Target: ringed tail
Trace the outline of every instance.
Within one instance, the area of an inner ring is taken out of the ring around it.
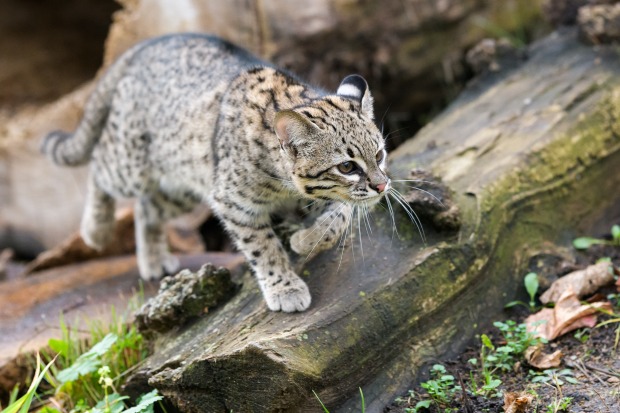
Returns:
[[[136,47],[127,52],[116,62],[110,68],[96,86],[85,106],[82,119],[74,132],[54,131],[49,133],[44,139],[41,150],[45,155],[57,165],[70,166],[77,166],[85,164],[90,160],[93,150],[99,139],[105,125],[116,86],[122,78],[134,55],[140,47]]]

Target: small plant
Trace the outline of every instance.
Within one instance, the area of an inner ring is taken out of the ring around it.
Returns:
[[[567,411],[570,406],[572,402],[572,397],[563,397],[562,399],[558,400],[556,400],[547,406],[547,408],[546,412],[549,413],[556,413],[562,411]]]
[[[533,378],[531,378],[531,383],[552,383],[558,388],[565,384],[564,381],[568,382],[572,384],[576,384],[580,383],[573,377],[573,371],[570,369],[564,369],[560,370],[556,369],[548,369],[541,372],[530,370],[528,375]]]
[[[493,375],[497,368],[492,368],[492,363],[496,361],[496,357],[491,354],[497,350],[490,339],[486,334],[481,334],[481,340],[482,343],[480,353],[479,360],[482,378],[482,385],[480,386],[477,381],[473,372],[470,372],[470,390],[475,394],[487,397],[496,392],[496,389],[503,383]],[[478,359],[473,358],[473,359],[468,360],[471,365],[478,366]]]
[[[518,300],[510,302],[504,306],[508,308],[518,305],[524,306],[529,309],[530,312],[534,312],[539,308],[536,304],[535,298],[539,288],[539,284],[538,275],[533,272],[529,272],[524,278],[524,285],[528,294],[530,299],[528,304],[524,302]]]
[[[454,376],[448,374],[444,366],[439,364],[434,364],[431,369],[431,375],[433,378],[421,384],[421,387],[425,389],[432,401],[439,406],[445,406],[449,405],[458,389],[455,385],[455,380]]]
[[[574,337],[583,344],[585,344],[589,339],[591,330],[588,328],[583,328],[578,330],[574,333]]]
[[[620,225],[613,225],[611,228],[611,234],[612,238],[611,240],[601,239],[589,237],[580,237],[573,240],[573,246],[577,249],[581,250],[590,248],[593,245],[607,245],[620,246]]]
[[[425,400],[421,401],[418,401],[415,406],[414,408],[405,408],[405,413],[418,413],[423,409],[429,409],[431,405],[432,401],[430,400]]]

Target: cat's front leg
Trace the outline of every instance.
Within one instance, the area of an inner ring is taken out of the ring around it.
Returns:
[[[324,209],[309,228],[296,231],[292,236],[290,242],[291,249],[301,256],[311,259],[320,252],[328,249],[336,245],[350,222],[353,207],[350,204],[337,202],[330,202],[325,204]]]
[[[238,248],[245,256],[252,268],[269,310],[287,312],[304,311],[310,306],[311,296],[307,285],[294,271],[291,266],[288,255],[273,231],[269,214],[252,211],[230,199],[220,198],[215,197],[212,207],[222,221],[234,240]]]

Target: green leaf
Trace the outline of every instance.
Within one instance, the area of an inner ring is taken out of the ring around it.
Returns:
[[[111,333],[109,333],[99,342],[92,347],[88,352],[83,354],[84,357],[100,356],[104,355],[112,346],[112,345],[118,341],[118,335]]]
[[[619,242],[620,242],[620,225],[613,225],[611,229],[611,233],[614,240],[614,241]]]
[[[53,363],[55,362],[56,358],[53,359],[50,363],[46,365],[42,372],[40,371],[41,365],[41,360],[39,355],[37,352],[37,365],[33,380],[26,394],[10,405],[0,413],[28,413],[37,389],[40,383]]]
[[[359,389],[359,390],[361,398],[361,407],[362,413],[365,413],[365,401],[363,392],[360,386]]]
[[[530,301],[534,301],[535,297],[536,294],[539,288],[539,283],[538,276],[535,272],[530,272],[525,276],[524,280],[524,284],[530,298]]]
[[[492,390],[496,388],[502,384],[501,380],[497,379],[493,379],[487,384],[482,387],[483,390]]]
[[[75,362],[72,365],[58,373],[56,379],[62,384],[75,381],[80,377],[95,372],[101,365],[100,357],[106,353],[119,338],[113,333],[108,333],[101,341],[96,344],[87,352],[79,356]]]
[[[139,402],[136,406],[129,409],[123,411],[123,413],[140,413],[149,411],[152,411],[152,406],[154,403],[163,399],[163,396],[159,395],[157,389],[145,394],[139,398]]]
[[[431,405],[432,401],[430,400],[425,400],[423,401],[419,401],[415,406],[415,410],[413,411],[417,412],[420,409],[422,408],[429,409]]]
[[[581,237],[573,240],[573,244],[574,248],[579,249],[587,249],[592,246],[592,245],[601,243],[601,241],[597,239],[589,237]]]
[[[319,402],[325,413],[330,413],[329,411],[323,403],[317,394],[313,389],[312,391],[313,393]]]
[[[129,398],[128,396],[122,396],[117,393],[113,393],[108,395],[106,399],[99,401],[94,408],[90,410],[90,413],[120,413],[125,411],[125,405],[123,401]]]
[[[483,344],[483,345],[492,350],[494,350],[494,347],[490,339],[486,334],[482,334],[481,336],[481,340]]]
[[[64,357],[68,354],[69,344],[69,343],[63,340],[52,338],[48,340],[48,345],[55,353],[60,354]]]
[[[80,376],[84,376],[91,373],[96,372],[100,366],[101,368],[101,360],[97,358],[93,357],[84,357],[80,356],[71,366],[59,372],[56,377],[61,384],[64,384],[69,382],[73,382],[79,379]]]
[[[570,376],[564,376],[563,378],[568,382],[572,384],[579,384],[579,381],[576,379]]]
[[[61,413],[60,411],[55,408],[49,406],[45,406],[40,410],[39,409],[38,413]]]
[[[512,301],[504,305],[504,308],[510,308],[514,307],[518,305],[522,305],[526,307],[528,307],[530,306],[526,303],[522,301],[516,300],[518,301]]]

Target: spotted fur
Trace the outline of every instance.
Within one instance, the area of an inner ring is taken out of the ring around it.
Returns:
[[[310,256],[335,244],[346,229],[355,203],[375,204],[390,184],[386,174],[384,140],[373,121],[372,98],[364,79],[356,75],[345,78],[336,93],[330,93],[307,85],[288,73],[261,61],[242,50],[217,38],[203,35],[184,34],[163,37],[140,44],[129,51],[117,61],[99,83],[85,108],[84,117],[74,133],[51,132],[44,143],[44,151],[56,164],[73,166],[91,162],[85,211],[80,232],[87,245],[101,249],[112,238],[114,198],[135,197],[137,254],[140,273],[144,279],[156,279],[177,269],[179,263],[167,248],[162,227],[165,221],[192,209],[200,201],[211,206],[251,265],[269,308],[289,312],[306,310],[312,301],[307,286],[294,272],[284,249],[272,228],[270,215],[289,201],[301,198],[315,202],[319,215],[313,225],[294,234],[290,245],[295,252]]]

